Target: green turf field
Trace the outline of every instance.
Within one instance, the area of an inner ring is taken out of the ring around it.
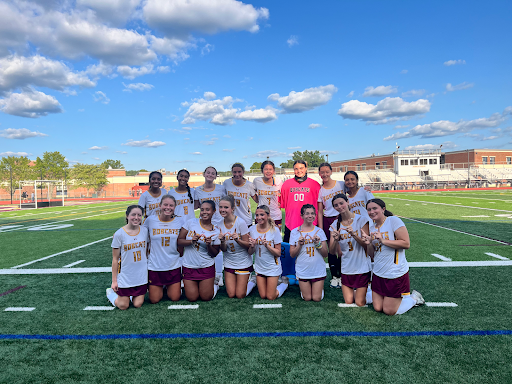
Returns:
[[[512,335],[509,273],[512,266],[512,191],[464,191],[435,193],[379,193],[393,213],[402,217],[411,235],[411,249],[406,252],[411,268],[411,288],[420,291],[429,305],[416,308],[401,316],[390,317],[374,312],[372,308],[343,308],[341,290],[328,288],[329,270],[324,300],[319,303],[301,301],[298,286],[292,286],[272,304],[281,304],[280,308],[253,309],[253,305],[265,303],[255,291],[244,300],[229,299],[222,287],[212,302],[198,302],[198,309],[167,309],[172,304],[189,304],[185,299],[177,303],[164,300],[154,306],[146,302],[141,309],[117,310],[83,310],[87,307],[109,306],[104,293],[112,280],[108,270],[111,264],[110,237],[124,222],[125,202],[0,213],[0,235],[2,246],[0,262],[0,382],[14,383],[119,381],[133,383],[145,381],[192,383],[212,382],[271,383],[391,382],[396,383],[504,383],[511,381]],[[6,308],[36,308],[29,311],[10,311]]]

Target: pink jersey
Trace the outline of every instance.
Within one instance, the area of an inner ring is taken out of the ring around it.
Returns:
[[[293,178],[285,181],[282,186],[281,191],[281,208],[285,208],[285,226],[289,229],[293,229],[299,227],[303,222],[299,212],[304,204],[311,204],[316,208],[321,187],[319,183],[311,178],[307,178],[305,182],[299,183]],[[317,220],[315,217],[314,225],[317,225]]]

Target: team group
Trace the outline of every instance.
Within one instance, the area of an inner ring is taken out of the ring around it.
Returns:
[[[119,309],[127,309],[132,301],[134,307],[141,307],[148,291],[150,303],[159,303],[165,292],[170,300],[180,301],[183,286],[188,301],[212,300],[221,286],[225,286],[228,297],[243,299],[257,286],[260,298],[273,300],[283,295],[288,287],[288,277],[282,276],[281,255],[281,242],[290,243],[290,257],[296,258],[296,272],[302,299],[319,301],[323,299],[326,274],[324,257],[328,259],[332,279],[329,286],[342,289],[345,303],[360,306],[372,303],[375,310],[390,315],[401,314],[425,302],[419,292],[410,290],[408,266],[404,251],[410,247],[409,234],[402,220],[389,212],[381,199],[375,199],[369,189],[359,187],[357,173],[349,170],[344,176],[344,181],[333,181],[331,164],[323,163],[319,168],[322,185],[307,176],[306,161],[296,161],[293,167],[295,177],[283,182],[275,176],[275,164],[267,159],[261,166],[262,175],[251,182],[244,177],[244,166],[237,162],[232,167],[232,177],[220,185],[214,183],[218,173],[214,167],[207,167],[204,172],[204,184],[194,189],[188,186],[190,174],[186,169],[178,172],[178,186],[168,192],[162,188],[162,173],[152,172],[149,177],[150,189],[141,195],[138,205],[130,205],[126,212],[126,224],[115,233],[112,242],[112,285],[107,290],[107,299]],[[281,208],[285,209],[284,240],[281,235]],[[255,223],[252,223],[251,198],[258,204],[255,214]],[[195,218],[195,209],[200,209],[199,218]]]

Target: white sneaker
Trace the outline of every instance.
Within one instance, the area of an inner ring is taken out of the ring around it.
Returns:
[[[414,290],[411,293],[411,297],[416,301],[416,305],[414,306],[417,306],[425,304],[425,301],[422,295],[418,291]]]
[[[289,285],[289,278],[286,276],[279,276],[278,280],[278,284],[284,283],[288,285]]]
[[[257,280],[256,275],[255,273],[251,273],[251,275],[249,281],[255,284],[256,286],[257,284]]]
[[[106,290],[106,294],[107,298],[111,304],[115,307],[115,300],[116,300],[118,296],[112,288],[107,288]]]
[[[340,276],[338,279],[337,277],[338,283],[338,284],[337,288],[341,289],[342,287],[342,280]]]
[[[222,275],[216,275],[215,277],[214,284],[220,287],[224,285],[223,283],[223,279]]]
[[[338,278],[334,277],[333,277],[330,282],[330,287],[333,288],[339,288],[338,282]]]

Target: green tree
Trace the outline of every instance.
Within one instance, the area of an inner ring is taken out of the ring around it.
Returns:
[[[0,183],[9,193],[12,199],[14,192],[19,186],[19,182],[25,180],[30,180],[34,178],[34,174],[33,169],[30,165],[30,160],[26,157],[8,156],[6,157],[2,157],[0,161]],[[11,169],[12,171],[12,188],[11,185]]]
[[[293,163],[297,160],[304,160],[308,163],[308,168],[314,168],[318,167],[321,163],[325,162],[325,157],[319,153],[321,152],[317,150],[315,151],[310,151],[306,150],[302,152],[298,151],[294,151],[292,159],[279,165],[283,168],[293,168]]]
[[[43,158],[37,157],[35,166],[36,174],[36,178],[41,178],[48,180],[60,180],[65,178],[66,174],[66,170],[69,166],[69,164],[61,153],[57,151],[53,152],[43,152]]]
[[[124,167],[120,160],[116,160],[108,159],[101,163],[101,166],[107,169],[110,167],[113,169],[124,169]]]
[[[74,189],[80,188],[93,189],[97,193],[101,191],[108,183],[107,176],[107,170],[100,165],[86,164],[76,163],[71,171],[71,188]]]
[[[126,176],[134,176],[138,174],[140,172],[149,172],[145,169],[140,169],[142,170],[127,170],[126,172]]]
[[[258,170],[258,172],[261,168],[262,162],[254,162],[251,166],[250,170]]]

